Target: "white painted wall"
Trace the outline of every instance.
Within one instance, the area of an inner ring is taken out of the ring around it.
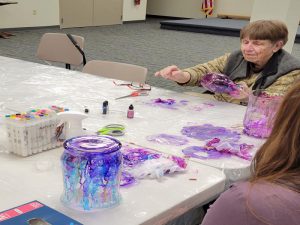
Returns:
[[[142,0],[140,1],[140,5],[135,5],[133,0],[123,0],[123,21],[134,21],[145,20],[146,16],[146,14],[147,0]]]
[[[16,0],[19,4],[15,4],[3,6],[0,7],[0,29],[9,28],[34,27],[59,25],[59,0]],[[144,20],[146,15],[147,0],[141,0],[141,5],[137,6],[134,6],[134,0],[124,0],[123,7],[123,21]],[[7,0],[0,0],[3,1],[9,1]]]
[[[19,4],[6,5],[0,7],[0,28],[10,28],[29,27],[48,26],[59,25],[59,0],[16,0]]]
[[[176,17],[191,18],[204,18],[205,16],[201,9],[201,5],[202,1],[200,0],[148,0],[147,7],[147,14],[153,15],[164,16]]]
[[[251,15],[251,21],[254,21],[262,19],[276,19],[285,22],[288,28],[289,32],[288,41],[284,48],[289,52],[292,52],[293,47],[295,38],[299,24],[300,16],[299,12],[300,6],[300,0],[287,0],[283,1],[279,0],[255,0],[253,8],[253,11]],[[263,9],[268,8],[268,11]]]
[[[59,0],[16,0],[19,4],[3,6],[0,7],[0,28],[31,27],[59,25]],[[145,13],[152,15],[168,16],[190,18],[203,18],[205,16],[201,9],[202,0],[141,0],[141,4],[139,8],[135,7],[132,0],[124,0],[123,7],[123,21],[141,20],[145,20]],[[215,0],[215,8],[213,16],[214,18],[218,14],[223,14],[243,16],[251,17],[252,8],[255,0]],[[35,9],[37,15],[32,15]],[[5,2],[9,0],[1,0]],[[284,5],[286,1],[282,1]],[[265,7],[261,9],[265,11]]]
[[[255,0],[215,0],[217,7],[217,13],[219,14],[232,15],[241,16],[245,16],[250,17],[252,12],[253,5]]]
[[[147,9],[147,14],[153,15],[166,16],[176,17],[193,18],[204,18],[205,16],[201,9],[202,0],[148,0]],[[225,14],[242,16],[246,16],[250,17],[254,0],[215,0],[215,7],[213,17],[215,17],[219,14]]]

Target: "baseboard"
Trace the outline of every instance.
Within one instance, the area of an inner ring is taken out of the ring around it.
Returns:
[[[51,26],[46,26],[30,27],[22,27],[6,28],[0,28],[0,31],[19,31],[26,30],[31,29],[29,30],[36,29],[51,28],[60,28],[60,26],[58,25],[55,25]]]
[[[134,20],[130,21],[123,21],[123,24],[138,23],[144,22],[147,20]]]
[[[166,16],[156,15],[146,14],[146,18],[149,18],[147,17],[152,18],[160,18],[166,20],[170,19],[168,20],[174,20],[187,19],[191,19],[193,18],[178,17]]]

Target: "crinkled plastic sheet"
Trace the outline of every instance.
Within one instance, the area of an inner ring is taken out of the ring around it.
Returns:
[[[84,105],[91,105],[100,104],[101,98],[105,98],[106,94],[101,94],[100,88],[103,81],[96,77],[88,79],[85,79],[84,75],[80,76],[75,76],[73,71],[65,70],[63,73],[60,68],[52,67],[47,67],[49,68],[41,67],[46,73],[35,72],[34,70],[40,71],[42,69],[38,66],[34,68],[15,71],[16,76],[13,80],[11,77],[2,75],[3,79],[2,78],[3,83],[1,93],[1,101],[5,101],[4,108],[14,111],[24,111],[30,108],[43,107],[47,107],[50,105],[63,105],[70,108],[82,111]],[[71,78],[73,82],[69,82]]]
[[[105,125],[112,123],[119,123],[125,126],[125,136],[118,137],[120,140],[153,147],[157,151],[162,146],[154,146],[142,138],[148,134],[156,134],[162,131],[169,133],[180,131],[182,125],[194,120],[205,121],[208,114],[218,119],[218,114],[213,111],[208,111],[212,106],[204,102],[197,97],[178,97],[174,96],[175,92],[153,88],[148,96],[124,99],[116,101],[114,98],[129,94],[132,90],[125,86],[113,86],[111,80],[105,79],[99,79],[99,77],[53,67],[0,57],[2,63],[6,65],[5,69],[0,68],[1,87],[0,92],[0,111],[1,115],[37,108],[42,108],[55,105],[82,112],[85,108],[89,108],[88,119],[83,120],[83,125],[90,134],[94,133]],[[157,196],[162,191],[169,190],[172,195],[172,199],[178,201],[185,198],[184,203],[172,211],[173,214],[159,218],[153,217],[157,224],[163,224],[179,215],[183,212],[196,206],[196,202],[208,196],[214,196],[220,193],[224,187],[224,177],[222,172],[194,162],[190,162],[190,169],[195,172],[196,180],[188,180],[194,175],[191,171],[177,175],[173,174],[172,178],[161,181],[165,184],[159,187],[152,183],[142,182],[134,187],[140,190],[132,194],[130,189],[125,191],[124,195],[127,200],[122,204],[126,209],[132,207],[136,210],[136,214],[130,216],[130,221],[149,215],[151,210],[150,203],[154,200],[150,193],[146,195],[140,188],[150,191],[154,190]],[[61,173],[58,159],[62,152],[62,148],[49,151],[19,160],[14,155],[3,153],[7,150],[5,146],[5,136],[1,134],[1,149],[2,153],[0,158],[2,167],[9,173],[4,176],[0,182],[4,182],[19,201],[25,201],[36,196],[40,197],[41,201],[50,202],[56,205],[58,210],[65,211],[57,202],[57,186],[57,175]],[[186,101],[189,98],[187,104],[179,104],[172,108],[166,108],[149,104],[154,99],[159,97]],[[135,115],[133,119],[125,118],[129,104],[134,104]],[[107,115],[102,115],[102,102],[107,99],[109,103],[109,111]],[[27,190],[29,179],[39,180],[39,184]],[[207,185],[212,185],[213,189],[205,193],[205,197],[201,196],[201,188],[207,189]],[[174,148],[165,147],[173,152],[165,152],[178,155]],[[16,173],[24,173],[20,180],[16,179]],[[2,120],[0,133],[4,135],[5,131]],[[18,183],[25,184],[21,192]],[[77,212],[67,214],[76,218]],[[144,199],[140,202],[133,200],[135,198]],[[15,170],[11,170],[11,163],[13,163]],[[192,196],[196,196],[192,201],[188,201]],[[85,216],[86,221],[90,221],[89,216]],[[139,192],[144,195],[135,197]],[[22,191],[31,194],[24,195]],[[128,199],[128,195],[133,197],[133,199]],[[181,186],[177,187],[179,182]]]
[[[144,136],[155,135],[162,133],[176,136],[181,135],[180,131],[183,126],[210,123],[228,128],[236,126],[242,127],[242,122],[246,107],[225,103],[207,100],[192,96],[182,95],[175,96],[173,91],[152,88],[149,96],[144,96],[115,100],[115,98],[131,93],[132,90],[125,86],[114,86],[112,80],[104,79],[99,79],[99,77],[54,67],[3,58],[3,63],[7,65],[6,69],[1,68],[1,84],[0,107],[1,113],[13,113],[30,109],[47,107],[51,105],[55,105],[67,108],[76,111],[83,112],[85,108],[89,108],[88,119],[83,120],[83,126],[87,129],[87,133],[92,134],[106,125],[113,122],[122,124],[126,127],[124,136],[118,139],[140,144],[146,147],[151,147],[169,154],[175,154],[179,156],[183,156],[181,150],[185,147],[193,145],[200,145],[195,140],[189,139],[189,143],[184,146],[176,146],[157,144],[148,141]],[[243,160],[232,157],[231,159],[213,160],[200,160],[201,163],[223,170],[230,180],[236,180],[243,179],[249,176],[250,163]],[[257,150],[263,141],[242,135],[244,142],[250,144],[254,143]],[[135,113],[134,119],[127,119],[126,114],[129,104],[133,104]],[[105,99],[109,102],[109,110],[107,115],[102,115],[102,104]]]

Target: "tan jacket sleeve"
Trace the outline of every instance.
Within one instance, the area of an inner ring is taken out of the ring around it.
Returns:
[[[278,79],[270,86],[266,89],[266,92],[271,95],[278,95],[285,94],[290,87],[294,84],[296,80],[300,80],[300,70],[296,70],[289,72],[287,75],[283,76]]]
[[[191,76],[191,79],[186,83],[182,85],[186,86],[198,86],[199,82],[204,75],[210,72],[221,73],[222,73],[227,61],[230,54],[229,53],[222,56],[203,64],[199,64],[193,67],[188,68],[183,70],[184,72],[188,72]]]

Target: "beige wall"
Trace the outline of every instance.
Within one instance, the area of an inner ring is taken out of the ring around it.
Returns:
[[[0,28],[31,27],[46,26],[59,25],[59,0],[20,0],[17,5],[0,6]],[[141,0],[141,6],[137,7],[134,7],[133,0],[124,0],[123,9],[123,21],[144,20],[145,18],[145,10],[148,14],[155,15],[192,18],[201,18],[205,17],[204,13],[201,10],[201,0]],[[215,6],[214,17],[218,14],[227,14],[234,15],[251,16],[252,7],[254,0],[215,0]]]
[[[300,0],[287,0],[283,1],[279,0],[255,0],[253,8],[253,11],[251,15],[251,21],[255,21],[261,19],[275,19],[283,21],[286,23],[289,31],[288,41],[284,48],[289,52],[291,52],[293,47],[295,38],[299,24],[300,16],[299,12],[300,6]],[[265,11],[264,8],[268,8],[270,10]]]
[[[252,12],[253,5],[255,0],[215,0],[217,7],[217,13],[220,14],[230,15],[243,16],[250,17]]]
[[[153,15],[166,16],[174,17],[195,18],[201,18],[205,17],[205,16],[201,10],[201,1],[197,0],[148,0],[147,7],[147,14]]]
[[[148,0],[147,9],[147,14],[153,15],[168,16],[176,17],[195,18],[201,18],[205,17],[204,13],[201,10],[201,6],[202,0]],[[245,16],[251,16],[252,7],[255,0],[215,0],[215,8],[213,17],[218,15],[216,14],[225,14]]]
[[[59,25],[59,0],[16,0],[19,4],[8,5],[0,7],[0,28],[10,28],[31,27],[48,26]],[[134,6],[133,0],[124,0],[123,17],[123,21],[141,20],[145,20],[146,12],[147,0],[141,0],[141,6]]]
[[[18,4],[8,5],[0,7],[0,28],[8,28],[27,27],[50,26],[59,24],[59,0],[17,0]]]
[[[59,0],[19,0],[17,5],[0,6],[0,28],[29,27],[59,25]],[[205,16],[201,9],[201,0],[141,0],[141,4],[140,8],[135,8],[133,5],[133,0],[124,0],[123,9],[123,21],[139,20],[143,20],[145,15],[144,13],[146,9],[147,14],[155,15],[179,17],[192,18],[202,18]],[[215,7],[214,15],[221,14],[245,16],[251,17],[252,8],[255,0],[215,0]],[[35,11],[37,15],[33,15]]]
[[[123,21],[132,21],[145,20],[146,16],[146,14],[147,0],[142,0],[140,1],[140,5],[135,6],[133,0],[123,0]]]

